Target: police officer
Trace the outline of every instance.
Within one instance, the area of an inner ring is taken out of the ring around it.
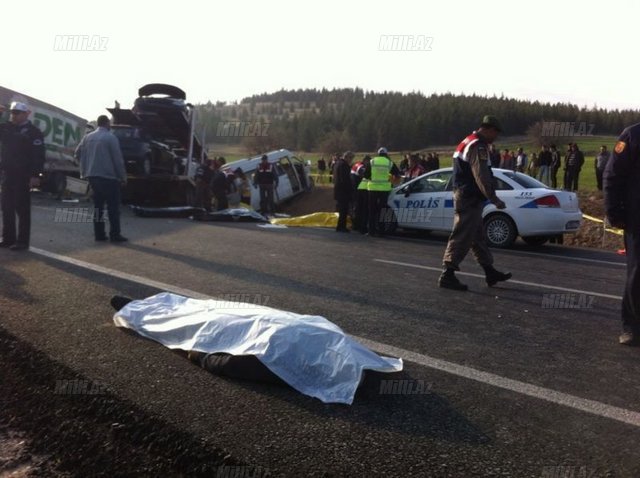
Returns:
[[[268,157],[266,154],[261,157],[261,161],[256,169],[253,180],[253,184],[255,188],[259,187],[260,195],[260,208],[263,215],[274,213],[274,191],[277,190],[279,178],[274,166],[268,161]]]
[[[368,226],[368,184],[369,180],[365,178],[365,172],[370,166],[371,157],[367,154],[363,159],[361,163],[352,174],[356,190],[355,195],[354,222],[354,228],[362,234],[366,234]]]
[[[7,247],[13,250],[24,250],[29,249],[31,217],[30,188],[38,187],[40,183],[39,177],[42,172],[45,159],[45,148],[42,132],[27,119],[31,112],[26,104],[21,102],[12,102],[9,109],[10,113],[9,123],[0,124],[0,159],[1,193],[0,200],[2,204],[3,221],[2,239],[0,247]],[[19,221],[16,236],[16,215]],[[0,113],[4,112],[4,106],[0,106]]]
[[[463,291],[467,290],[467,286],[459,282],[455,274],[470,248],[478,263],[484,268],[487,285],[492,286],[499,281],[511,279],[511,273],[502,273],[493,268],[493,257],[485,241],[482,214],[487,199],[499,209],[505,209],[505,203],[496,196],[493,177],[490,166],[489,146],[497,137],[502,128],[496,117],[488,115],[483,118],[479,129],[468,136],[459,144],[453,156],[453,172],[454,206],[455,212],[453,229],[450,236],[443,259],[443,272],[438,281],[440,287]]]
[[[384,232],[380,230],[379,224],[383,208],[386,208],[388,195],[392,188],[391,177],[399,178],[400,173],[397,167],[390,159],[386,148],[382,147],[378,149],[378,155],[370,160],[370,164],[365,173],[365,177],[369,180],[367,185],[368,191],[368,236],[384,235]]]
[[[351,151],[347,151],[342,156],[338,158],[333,170],[334,198],[337,204],[336,208],[338,212],[338,219],[336,232],[350,232],[346,225],[350,204],[353,198],[353,186],[351,178],[351,168],[350,164],[354,156]]]
[[[606,215],[610,224],[624,230],[624,240],[626,249],[627,267],[627,275],[625,289],[622,302],[622,322],[623,332],[619,339],[620,344],[640,346],[640,216],[638,212],[640,208],[640,157],[640,122],[625,129],[619,137],[614,149],[612,157],[607,163],[604,173],[604,194]]]
[[[194,206],[204,208],[206,212],[211,212],[212,193],[210,185],[213,174],[213,170],[211,166],[212,161],[205,157],[201,164],[198,167],[195,174],[196,190],[196,205]]]

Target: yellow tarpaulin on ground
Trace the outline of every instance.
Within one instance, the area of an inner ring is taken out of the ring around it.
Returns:
[[[335,228],[337,225],[338,213],[324,212],[318,212],[302,216],[287,218],[271,218],[269,223],[274,224],[298,227],[328,227]],[[350,218],[347,218],[347,224],[350,228]]]

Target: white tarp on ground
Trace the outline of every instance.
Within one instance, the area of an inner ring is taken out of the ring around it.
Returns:
[[[365,369],[383,372],[394,372],[402,370],[402,359],[382,357],[371,351],[348,336],[337,326],[321,316],[302,315],[253,304],[218,300],[198,300],[170,293],[161,293],[145,299],[131,302],[113,316],[116,326],[132,329],[141,335],[173,349],[192,350],[209,353],[228,353],[234,355],[254,355],[273,372],[301,393],[317,398],[326,403],[342,403],[351,404]]]

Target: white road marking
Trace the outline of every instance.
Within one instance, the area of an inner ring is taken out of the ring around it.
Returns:
[[[351,336],[364,345],[382,354],[400,357],[404,360],[413,362],[423,366],[499,388],[511,391],[519,394],[546,401],[605,418],[640,427],[640,412],[622,408],[568,394],[551,389],[511,379],[458,364],[356,336]],[[200,299],[212,299],[213,297],[198,292],[153,280],[143,277],[122,272],[37,248],[32,247],[30,252],[55,260],[106,275],[157,289]],[[394,262],[378,260],[382,262]],[[435,268],[428,269],[440,270]]]
[[[622,296],[607,294],[596,292],[550,285],[540,284],[532,282],[522,281],[510,279],[506,284],[510,283],[524,285],[532,287],[576,293],[617,300],[622,300]],[[433,271],[442,272],[442,267],[437,267],[425,266],[416,264],[380,259],[373,259],[373,261],[383,263],[401,266],[405,267],[416,268]],[[467,276],[485,279],[485,275],[463,272],[456,272],[457,275]]]
[[[512,254],[530,256],[547,259],[555,259],[557,258],[565,260],[569,260],[587,262],[610,265],[613,265],[621,267],[626,267],[626,262],[618,262],[595,259],[568,256],[564,256],[547,253],[537,253],[525,251],[511,250],[507,251],[503,251],[508,255]]]

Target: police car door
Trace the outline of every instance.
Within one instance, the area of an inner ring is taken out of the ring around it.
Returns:
[[[440,194],[433,191],[430,183],[429,176],[423,176],[409,183],[405,186],[397,190],[391,200],[399,227],[421,229],[440,229],[442,226],[442,214],[437,211],[441,202],[439,199]]]
[[[430,194],[431,200],[431,206],[433,210],[432,217],[433,217],[434,229],[448,230],[452,227],[453,221],[453,211],[452,170],[433,172],[424,178],[427,179],[427,188]]]

